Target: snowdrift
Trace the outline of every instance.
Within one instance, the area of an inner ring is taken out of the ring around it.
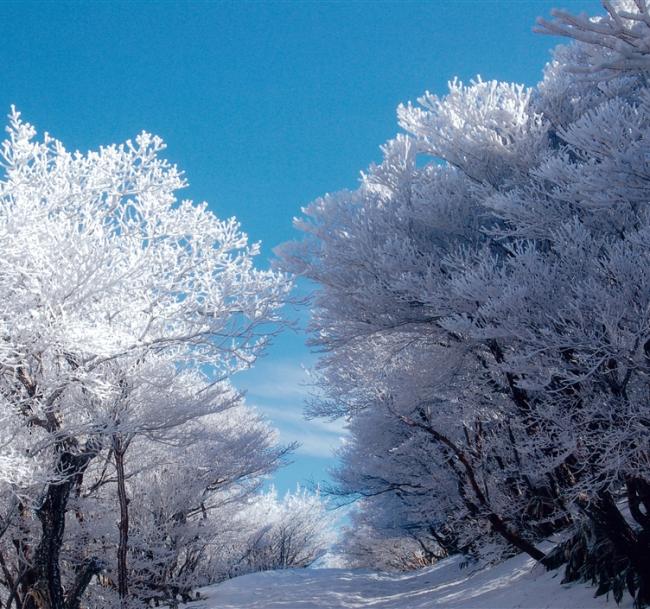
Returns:
[[[476,570],[460,568],[461,559],[456,557],[445,560],[430,568],[405,574],[392,574],[340,569],[308,569],[275,571],[246,575],[202,590],[203,600],[190,604],[187,609],[345,609],[361,608],[386,609],[590,609],[618,608],[612,597],[594,598],[595,588],[583,584],[561,585],[562,571],[548,572],[527,556],[518,556],[493,567]],[[629,595],[623,598],[620,609],[632,609],[633,602]]]

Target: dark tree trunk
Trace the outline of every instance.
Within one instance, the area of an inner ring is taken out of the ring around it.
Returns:
[[[635,531],[624,518],[610,493],[606,491],[600,491],[595,501],[585,508],[588,515],[606,534],[618,553],[627,558],[638,576],[639,586],[636,601],[638,606],[642,607],[650,605],[650,536],[645,529],[639,532]]]
[[[96,558],[92,558],[84,562],[79,570],[72,586],[66,597],[66,609],[80,609],[81,599],[93,576],[99,574],[104,567],[103,563]]]
[[[631,476],[627,478],[626,483],[630,512],[634,519],[645,529],[650,529],[650,484],[643,479],[638,477]]]
[[[126,608],[128,604],[128,577],[127,564],[128,542],[129,525],[128,500],[125,483],[124,456],[128,443],[124,443],[120,437],[116,436],[113,439],[113,449],[116,467],[118,496],[120,511],[119,534],[119,541],[117,554],[118,572],[118,592],[122,609]]]
[[[506,483],[513,497],[517,497],[520,492],[525,494],[529,500],[525,515],[530,524],[528,525],[537,537],[546,537],[569,526],[572,520],[562,498],[562,489],[572,486],[575,480],[569,484],[570,479],[564,473],[573,456],[569,456],[566,461],[548,474],[546,484],[531,481],[527,475],[512,476]],[[507,392],[524,426],[526,434],[531,437],[539,433],[539,426],[534,415],[534,407],[530,393],[518,386],[519,377],[514,373],[505,371],[505,375]],[[486,344],[496,363],[502,366],[506,361],[506,356],[502,347],[497,340],[488,340]],[[522,470],[515,436],[509,423],[506,435],[517,464],[518,470]],[[565,352],[562,357],[569,358],[570,354]],[[562,390],[573,393],[574,389]]]
[[[43,499],[36,512],[42,528],[41,538],[35,550],[32,566],[25,575],[22,582],[24,604],[23,609],[67,609],[64,594],[60,569],[60,554],[64,536],[66,513],[71,492],[75,485],[80,484],[88,464],[97,454],[99,446],[73,453],[70,448],[77,447],[76,442],[69,440],[60,442],[58,446],[58,458],[55,469],[57,479],[49,483],[44,493]]]
[[[86,468],[88,463],[95,453],[74,454],[63,448],[59,453],[56,471],[58,480],[50,483],[45,492],[43,501],[36,511],[42,530],[41,539],[34,553],[33,567],[24,580],[25,591],[24,598],[24,609],[66,609],[60,570],[60,555],[65,529],[65,521],[68,503],[72,489]]]

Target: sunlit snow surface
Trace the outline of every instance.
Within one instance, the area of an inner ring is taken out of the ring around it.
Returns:
[[[561,572],[548,573],[531,560],[520,556],[492,568],[475,571],[459,568],[459,558],[448,559],[431,568],[408,574],[381,574],[364,571],[337,569],[309,569],[267,572],[243,576],[202,590],[207,599],[188,604],[186,609],[340,609],[344,608],[403,609],[443,608],[448,609],[617,609],[614,598],[594,597],[595,588],[580,584],[565,586],[560,584]],[[633,604],[631,597],[625,596],[619,609],[631,609]]]

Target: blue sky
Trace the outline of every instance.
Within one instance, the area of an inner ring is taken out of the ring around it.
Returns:
[[[4,25],[0,49],[0,111],[15,103],[29,122],[61,139],[69,149],[86,150],[132,137],[143,129],[161,135],[168,144],[167,156],[184,170],[191,186],[182,196],[207,201],[220,217],[237,216],[251,239],[263,241],[262,265],[268,264],[273,246],[297,237],[290,224],[302,206],[321,194],[355,186],[360,170],[379,158],[379,145],[396,133],[395,109],[398,103],[415,99],[426,90],[443,94],[451,77],[495,79],[535,84],[556,40],[531,33],[536,15],[547,16],[553,6],[597,14],[601,9],[598,0],[432,0],[428,2],[21,2],[0,3],[0,19]],[[293,333],[282,336],[255,369],[239,377],[236,384],[248,390],[249,402],[263,410],[280,430],[282,439],[303,441],[290,466],[277,474],[275,481],[281,491],[309,480],[319,482],[333,463],[332,450],[343,433],[341,424],[301,420],[307,373],[315,358],[304,345],[304,336]]]

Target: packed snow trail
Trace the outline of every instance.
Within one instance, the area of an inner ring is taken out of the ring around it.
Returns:
[[[447,559],[430,568],[406,574],[383,574],[366,571],[338,569],[303,569],[257,573],[240,577],[206,588],[202,592],[206,599],[189,604],[187,609],[355,609],[359,608],[390,609],[617,609],[613,598],[594,598],[595,588],[580,584],[561,586],[561,571],[547,572],[525,556],[518,556],[492,568],[474,571],[459,568],[460,558]],[[626,595],[618,609],[629,609],[633,607],[632,598]]]

